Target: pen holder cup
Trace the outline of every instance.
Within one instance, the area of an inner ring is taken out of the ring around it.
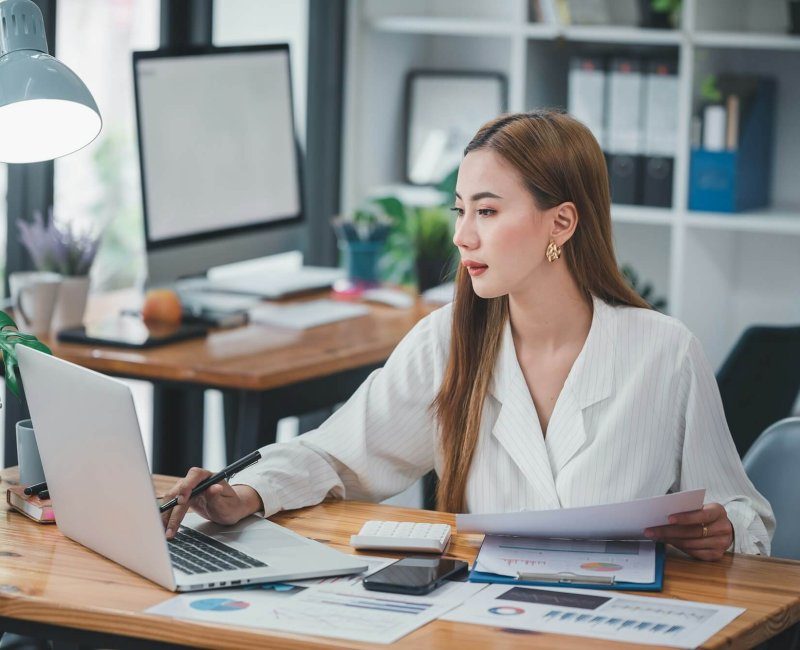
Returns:
[[[339,240],[339,247],[344,259],[349,281],[354,283],[366,285],[375,285],[379,284],[378,273],[378,262],[384,250],[385,241],[357,241]]]
[[[17,452],[18,460],[20,485],[29,485],[44,482],[45,478],[40,456],[33,429],[32,422],[29,418],[28,420],[17,421],[16,428]]]

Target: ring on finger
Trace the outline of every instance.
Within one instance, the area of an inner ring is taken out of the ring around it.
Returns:
[[[708,528],[705,524],[701,524],[702,530],[702,538],[706,538],[708,535]]]

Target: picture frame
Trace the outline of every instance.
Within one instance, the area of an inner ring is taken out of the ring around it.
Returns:
[[[507,83],[505,75],[498,72],[434,70],[421,70],[411,70],[406,76],[405,109],[405,138],[404,173],[406,182],[416,185],[438,185],[458,167],[465,148],[482,124],[505,112],[507,108]]]

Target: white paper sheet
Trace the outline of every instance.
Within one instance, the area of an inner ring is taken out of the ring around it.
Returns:
[[[250,322],[266,324],[294,329],[305,329],[333,322],[359,317],[369,313],[369,308],[363,305],[325,299],[319,299],[300,303],[280,304],[262,304],[249,310]]]
[[[427,596],[410,596],[369,591],[361,586],[361,577],[395,561],[383,558],[369,558],[369,571],[357,576],[301,581],[289,584],[270,584],[232,590],[218,590],[176,596],[146,611],[148,613],[212,623],[237,625],[372,643],[392,643],[425,624],[438,618],[483,589],[487,585],[464,582],[448,582]]]
[[[613,579],[618,582],[651,583],[655,581],[655,543],[648,541],[607,541],[544,539],[503,536],[486,536],[475,564],[475,570],[513,577],[523,574],[537,574],[574,576],[579,583],[581,576]]]
[[[706,489],[699,489],[661,496],[605,505],[537,511],[524,511],[513,513],[483,514],[457,514],[456,519],[458,533],[478,533],[535,537],[555,537],[581,539],[645,539],[643,533],[645,528],[667,524],[669,515],[698,509],[702,507]]]
[[[494,584],[443,616],[444,620],[487,625],[515,629],[599,638],[645,644],[687,648],[697,647],[740,615],[745,609],[683,600],[632,596],[627,594],[589,590],[539,587],[512,587]]]

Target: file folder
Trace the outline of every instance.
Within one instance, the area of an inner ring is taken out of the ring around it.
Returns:
[[[517,578],[491,573],[477,571],[473,569],[469,575],[469,581],[479,583],[493,583],[529,586],[558,586],[574,588],[643,591],[662,591],[665,560],[665,545],[660,543],[656,545],[655,574],[655,579],[652,583],[614,582],[613,577],[599,576],[589,576],[574,574],[520,574]]]
[[[644,76],[642,72],[642,62],[633,58],[613,58],[610,63],[607,81],[608,85],[607,137],[607,159],[613,204],[641,204],[643,136],[643,108]]]

